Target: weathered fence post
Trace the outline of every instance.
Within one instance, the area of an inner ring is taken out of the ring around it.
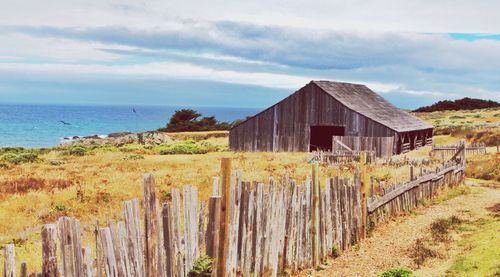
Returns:
[[[374,195],[374,177],[372,176],[370,176],[370,197],[373,197]]]
[[[15,277],[16,275],[15,260],[15,253],[14,244],[8,244],[4,245],[4,277]]]
[[[220,188],[219,177],[215,176],[212,180],[212,196],[220,196]]]
[[[100,248],[102,252],[104,261],[104,267],[106,275],[112,277],[119,276],[113,244],[110,228],[106,227],[99,229],[98,233]]]
[[[87,246],[82,249],[83,258],[84,262],[84,272],[83,277],[93,277],[93,267],[90,246]]]
[[[196,259],[199,255],[198,242],[198,230],[199,232],[198,223],[199,219],[198,212],[198,205],[197,188],[192,186],[184,186],[184,218],[185,240],[185,262],[186,270],[189,271],[193,265]]]
[[[414,170],[413,166],[410,166],[410,181],[413,181],[414,179]]]
[[[53,224],[47,224],[42,227],[41,235],[42,239],[42,272],[43,276],[50,277],[54,277],[58,276],[57,257],[57,247],[56,243],[57,233],[56,226]]]
[[[58,222],[58,234],[60,243],[62,268],[62,275],[66,277],[81,276],[83,275],[83,268],[82,245],[81,236],[80,223],[77,219],[68,217],[61,217]]]
[[[28,262],[24,261],[22,263],[21,261],[20,273],[20,277],[27,277],[27,263]]]
[[[217,276],[226,277],[226,266],[228,250],[229,241],[228,240],[228,231],[230,220],[229,206],[230,202],[230,189],[231,167],[231,158],[222,158],[221,163],[221,177],[222,181],[221,183],[222,187],[221,192],[222,192],[222,196],[220,220],[220,242],[218,251],[217,270]]]
[[[96,256],[95,260],[96,266],[96,277],[101,277],[102,273],[102,263],[101,258],[99,254],[99,240],[98,236],[99,228],[99,220],[97,220],[95,221],[94,230],[95,248],[96,252]]]
[[[218,261],[219,238],[220,230],[220,226],[221,198],[218,196],[213,196],[209,198],[208,211],[208,222],[206,234],[206,254],[211,257],[214,261]],[[214,265],[212,275],[217,277],[217,267]]]
[[[175,247],[173,239],[172,222],[172,212],[171,203],[164,203],[162,209],[163,236],[163,241],[165,252],[165,256],[166,276],[175,276],[175,250],[174,252]]]
[[[127,263],[129,266],[129,273],[133,276],[140,277],[144,277],[144,266],[143,247],[139,216],[140,211],[139,208],[139,203],[138,199],[131,199],[133,200],[123,201],[123,214],[122,216],[124,221],[125,235],[125,243],[127,247]]]
[[[366,234],[367,218],[367,205],[366,194],[367,188],[366,190],[367,185],[366,176],[367,176],[366,172],[365,159],[365,152],[361,152],[360,155],[359,177],[360,181],[361,208],[361,218],[362,216],[361,223],[361,229],[362,227],[361,234],[361,238],[364,239]]]
[[[150,277],[157,276],[161,276],[162,269],[161,264],[160,234],[159,229],[159,208],[155,193],[155,184],[153,174],[144,174],[144,209],[145,215],[144,219],[145,227],[145,258],[146,276]]]
[[[312,242],[313,266],[315,267],[319,266],[320,262],[320,247],[319,234],[320,230],[319,217],[319,204],[320,204],[319,200],[320,195],[319,176],[319,166],[317,162],[313,162],[312,167],[312,177],[313,185],[312,190],[313,194],[312,201],[312,219],[313,223],[312,234]]]

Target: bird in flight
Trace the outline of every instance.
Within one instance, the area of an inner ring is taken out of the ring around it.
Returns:
[[[58,121],[65,125],[71,125],[71,123],[66,122],[62,120]]]

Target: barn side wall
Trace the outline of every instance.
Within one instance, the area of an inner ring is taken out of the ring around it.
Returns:
[[[313,83],[310,83],[295,93],[232,129],[229,138],[230,149],[236,151],[246,151],[251,152],[256,151],[279,152],[309,152],[310,130],[310,125],[333,125],[345,127],[345,136],[375,136],[380,137],[395,136],[396,132],[346,107]]]

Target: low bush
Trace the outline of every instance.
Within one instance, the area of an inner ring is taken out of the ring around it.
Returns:
[[[14,153],[11,152],[3,154],[0,158],[0,160],[14,164],[18,164],[29,163],[35,162],[38,158],[38,155],[34,153],[28,152]]]
[[[411,270],[410,270],[406,268],[392,268],[385,271],[378,275],[380,277],[410,277],[414,276],[414,275]]]
[[[87,154],[88,152],[87,148],[85,146],[76,144],[75,145],[71,145],[63,147],[61,153],[62,155],[71,156],[83,156]]]
[[[207,141],[197,142],[193,140],[186,140],[184,141],[180,141],[163,144],[157,147],[159,150],[159,154],[163,155],[180,154],[203,154],[211,152],[216,152],[226,150],[220,146]]]

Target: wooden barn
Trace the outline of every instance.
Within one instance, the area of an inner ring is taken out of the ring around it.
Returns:
[[[391,146],[393,154],[397,154],[411,150],[432,142],[433,126],[423,121],[409,113],[397,108],[364,85],[329,81],[311,81],[311,82],[278,103],[237,125],[230,130],[229,141],[230,149],[236,151],[300,152],[319,150],[332,150],[332,137],[353,137],[394,138]]]

